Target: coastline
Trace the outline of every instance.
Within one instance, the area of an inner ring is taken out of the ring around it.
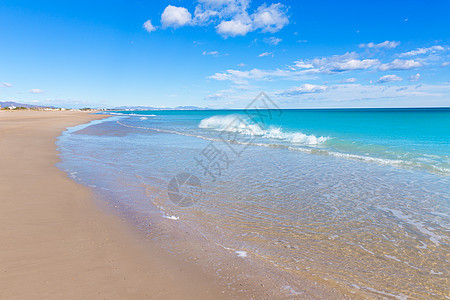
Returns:
[[[59,161],[55,144],[57,136],[68,127],[107,117],[103,115],[94,115],[84,112],[7,111],[0,114],[0,179],[2,192],[0,198],[0,283],[0,298],[15,299],[22,298],[105,298],[109,299],[140,298],[219,298],[227,295],[212,278],[204,274],[199,266],[187,263],[161,252],[157,247],[153,247],[116,216],[102,211],[94,204],[93,195],[90,189],[74,182],[54,165]]]

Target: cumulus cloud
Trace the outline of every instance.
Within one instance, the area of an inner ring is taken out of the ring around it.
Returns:
[[[283,96],[295,96],[303,94],[318,93],[322,92],[327,90],[327,87],[322,85],[305,84],[301,84],[303,85],[294,88],[283,91],[280,93],[278,93],[278,95]]]
[[[184,26],[190,23],[192,18],[191,14],[189,12],[186,8],[182,7],[178,7],[170,5],[168,5],[165,9],[161,16],[161,21],[163,28],[167,28],[169,27],[176,28]]]
[[[12,84],[11,83],[3,82],[0,84],[2,87],[12,87]]]
[[[273,33],[280,30],[289,23],[289,21],[286,15],[287,10],[285,6],[280,3],[276,3],[278,4],[273,4],[267,7],[265,4],[261,5],[253,15],[252,17],[253,21],[253,25],[255,29],[261,28],[262,32],[269,32]]]
[[[186,8],[169,5],[164,11],[161,17],[162,28],[166,28],[171,27],[175,28],[187,25],[202,26],[215,25],[217,33],[221,35],[225,38],[229,37],[244,36],[248,33],[256,30],[273,33],[280,30],[290,22],[287,16],[287,7],[280,3],[269,5],[263,4],[256,8],[253,13],[249,12],[250,4],[250,0],[198,0],[198,4],[195,8],[193,17]],[[276,44],[282,41],[273,40]]]
[[[273,53],[271,52],[266,52],[259,54],[258,57],[262,57],[271,56],[273,57]]]
[[[424,66],[423,65],[423,64],[417,61],[413,60],[408,60],[396,59],[390,63],[380,65],[379,69],[380,71],[395,70],[404,70],[416,68]]]
[[[432,54],[450,49],[447,47],[442,46],[438,45],[436,45],[431,47],[418,48],[418,49],[403,53],[400,54],[401,57],[410,56],[414,56],[426,54]]]
[[[282,39],[274,37],[269,37],[271,38],[265,38],[263,39],[264,43],[269,44],[275,46],[279,44],[282,40]]]
[[[395,82],[401,81],[404,80],[400,77],[396,75],[387,75],[380,77],[378,81],[377,81],[378,83]]]
[[[216,27],[218,33],[225,37],[229,37],[244,36],[253,29],[251,23],[241,20],[235,19],[237,20],[223,21]]]
[[[39,94],[44,93],[44,91],[40,89],[33,89],[29,90],[30,93],[35,94]]]
[[[146,31],[150,33],[154,31],[156,31],[156,27],[152,25],[152,24],[151,20],[147,20],[143,25],[143,27]]]
[[[369,48],[378,49],[382,48],[391,49],[395,48],[401,44],[400,42],[396,41],[386,41],[388,40],[384,41],[384,42],[376,44],[372,42],[365,44],[363,43],[358,46],[361,48]]]
[[[422,76],[418,73],[414,75],[412,75],[407,79],[410,81],[418,81],[420,78]]]

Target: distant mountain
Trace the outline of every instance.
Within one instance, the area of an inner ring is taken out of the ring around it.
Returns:
[[[3,108],[13,106],[18,107],[35,108],[54,108],[56,107],[48,106],[31,105],[29,104],[19,103],[11,101],[7,101],[1,102],[0,100],[0,106]]]
[[[158,109],[158,108],[147,106],[119,106],[121,107],[116,107],[108,109],[109,110],[149,110]]]
[[[204,108],[193,106],[180,106],[173,108],[176,110],[207,110],[210,108]]]
[[[174,108],[164,107],[160,107],[140,106],[119,106],[121,107],[117,107],[109,109],[110,110],[207,110],[210,108],[204,108],[193,106],[179,106]]]

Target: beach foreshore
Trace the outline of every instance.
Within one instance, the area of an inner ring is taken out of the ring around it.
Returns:
[[[204,274],[199,266],[189,264],[173,257],[148,244],[116,215],[105,212],[96,205],[90,189],[74,182],[55,166],[59,160],[55,140],[65,128],[103,118],[107,116],[73,111],[0,111],[0,299],[145,299],[151,298],[164,299],[216,299],[227,295],[212,278]]]

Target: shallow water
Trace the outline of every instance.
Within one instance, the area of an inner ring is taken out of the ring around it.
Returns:
[[[74,128],[63,134],[58,143],[62,158],[61,168],[74,178],[112,200],[113,205],[138,219],[137,225],[145,229],[149,222],[167,223],[176,230],[176,226],[199,233],[204,239],[197,242],[214,244],[247,261],[283,273],[295,291],[295,279],[306,278],[312,282],[337,289],[343,294],[404,298],[448,298],[450,238],[448,157],[449,151],[448,110],[420,110],[359,111],[345,110],[341,111],[285,111],[266,120],[264,124],[257,122],[242,111],[176,111],[134,112],[84,126]],[[170,251],[187,253],[196,249],[179,249],[168,231],[158,237]],[[212,255],[211,259],[219,265],[223,257]],[[183,184],[186,179],[191,180],[190,184]]]

